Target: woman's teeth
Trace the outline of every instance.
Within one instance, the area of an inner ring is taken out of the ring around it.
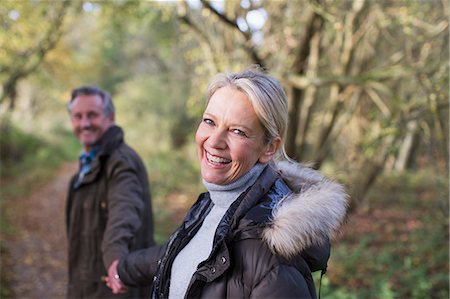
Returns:
[[[215,156],[212,155],[207,152],[206,151],[206,156],[208,160],[209,161],[215,163],[224,163],[222,164],[230,163],[231,161],[231,160]]]

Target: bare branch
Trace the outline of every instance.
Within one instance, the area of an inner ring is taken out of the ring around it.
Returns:
[[[237,24],[237,20],[233,20],[220,12],[210,5],[210,3],[204,0],[200,0],[204,7],[210,11],[219,18],[220,21],[234,30],[238,32],[243,36],[245,40],[244,47],[246,51],[250,56],[255,64],[258,64],[264,68],[266,64],[264,60],[256,51],[255,45],[252,42],[252,35],[248,32],[242,31]]]
[[[206,8],[219,18],[222,22],[236,30],[242,34],[245,39],[247,41],[251,39],[251,35],[247,32],[241,30],[238,25],[236,20],[232,20],[225,15],[220,13],[217,9],[210,5],[210,3],[204,0],[200,0],[200,1],[204,6]]]
[[[294,64],[293,71],[296,74],[300,74],[305,72],[306,64],[309,55],[310,47],[310,42],[312,38],[315,33],[321,30],[323,23],[323,18],[312,9],[308,16],[308,20],[306,23],[307,28],[305,29],[305,33],[303,37],[299,43],[299,49],[296,56]]]
[[[212,46],[208,38],[202,30],[195,24],[191,21],[189,17],[185,14],[186,15],[179,15],[179,19],[190,28],[197,36],[201,47],[203,52],[207,58],[205,61],[209,64],[208,65],[208,67],[211,73],[216,73],[218,69],[218,65],[214,55],[213,54],[214,51]]]

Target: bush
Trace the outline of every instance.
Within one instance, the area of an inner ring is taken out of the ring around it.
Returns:
[[[154,210],[155,228],[155,240],[159,243],[164,242],[168,237],[181,222],[187,210],[196,199],[199,194],[203,189],[201,182],[197,161],[189,158],[188,147],[180,151],[158,151],[152,154],[146,162],[149,173]]]
[[[368,199],[371,207],[363,207],[350,217],[344,228],[344,234],[333,247],[328,274],[325,278],[322,292],[325,298],[401,298],[449,298],[449,247],[448,240],[449,236],[447,211],[441,206],[448,197],[448,188],[445,177],[430,169],[424,170],[398,175],[383,176],[370,192]]]
[[[26,133],[17,126],[12,123],[5,117],[0,120],[0,165],[1,172],[0,174],[3,179],[13,179],[21,177],[23,174],[38,171],[43,168],[50,170],[60,165],[61,161],[72,159],[76,154],[77,149],[76,140],[72,137],[72,133],[57,127],[51,134],[52,139],[57,140],[58,144],[53,141],[49,141],[49,138],[42,137],[39,133],[34,134]]]
[[[22,170],[20,168],[25,166],[25,160],[36,152],[41,149],[45,149],[46,146],[44,142],[36,137],[27,134],[23,132],[10,123],[7,119],[0,120],[0,137],[1,135],[0,144],[0,160],[2,172],[2,176],[13,177]]]

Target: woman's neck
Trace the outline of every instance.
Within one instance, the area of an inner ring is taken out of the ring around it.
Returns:
[[[232,183],[224,185],[213,184],[203,180],[203,184],[210,194],[211,199],[214,204],[222,207],[227,208],[236,200],[238,196],[254,183],[266,166],[266,164],[262,164],[258,163],[245,174]]]

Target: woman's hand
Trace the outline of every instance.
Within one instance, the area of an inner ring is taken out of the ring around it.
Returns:
[[[117,273],[117,267],[119,260],[114,260],[116,261],[113,261],[108,269],[108,275],[105,279],[106,285],[111,289],[113,294],[125,293],[128,289],[127,288],[122,282],[119,277]]]

